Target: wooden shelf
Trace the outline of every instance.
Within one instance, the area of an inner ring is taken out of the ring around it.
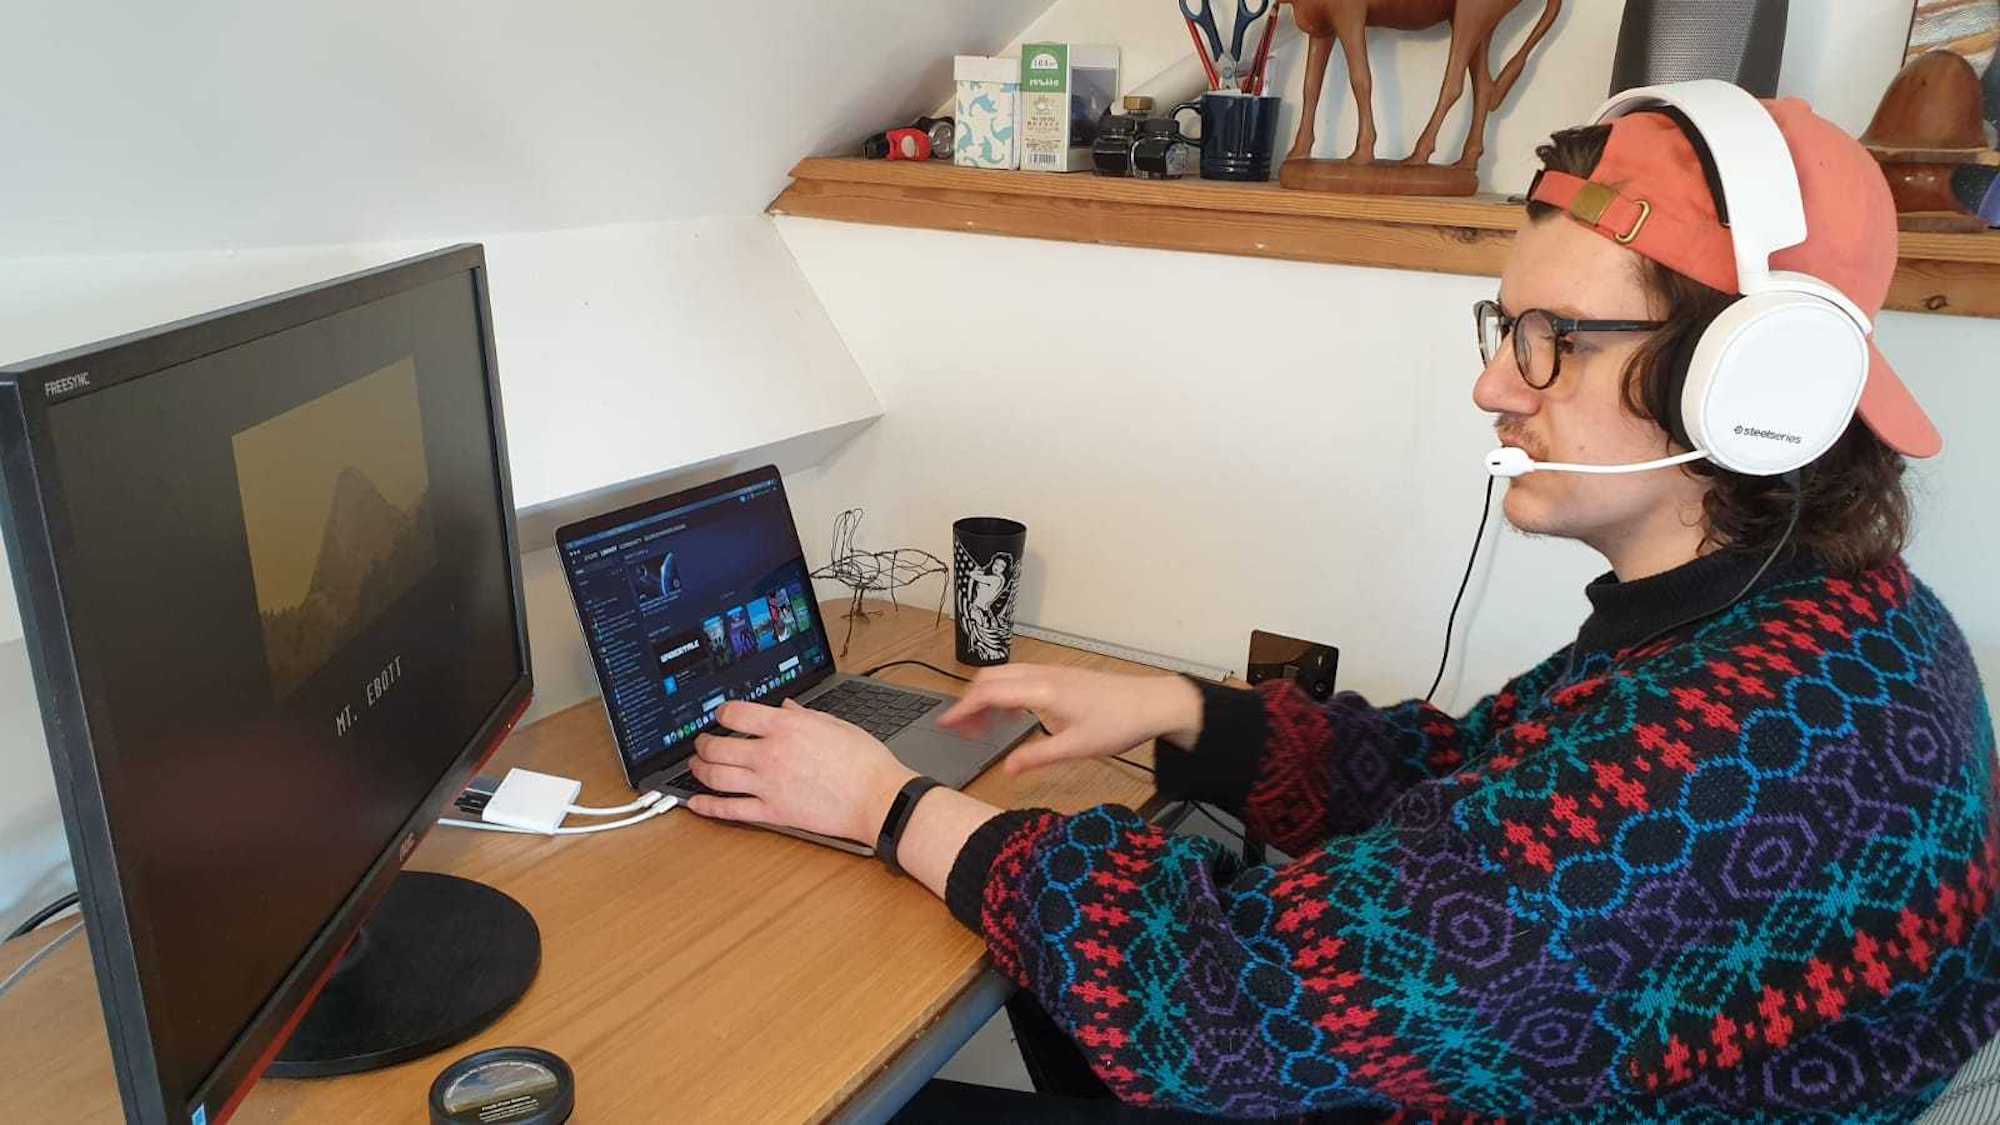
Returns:
[[[1335,195],[1285,190],[1273,184],[1235,184],[1197,180],[1159,181],[959,168],[942,162],[907,163],[844,158],[808,158],[792,169],[793,183],[771,204],[771,213],[885,225],[1497,277],[1524,213],[1521,205],[1491,196],[1454,198]],[[1901,235],[1901,260],[1887,308],[2000,318],[2000,232],[1953,234],[1906,232]]]

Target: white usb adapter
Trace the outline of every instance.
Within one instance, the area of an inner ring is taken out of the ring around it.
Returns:
[[[509,771],[480,812],[483,822],[545,834],[555,834],[581,790],[581,781],[518,768]]]

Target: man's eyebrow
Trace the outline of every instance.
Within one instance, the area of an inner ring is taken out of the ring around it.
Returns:
[[[1591,316],[1585,311],[1573,305],[1565,304],[1535,306],[1541,310],[1562,318],[1579,320],[1600,319]],[[1500,307],[1502,313],[1511,319],[1520,315],[1511,308],[1504,297],[1496,297],[1496,302]]]

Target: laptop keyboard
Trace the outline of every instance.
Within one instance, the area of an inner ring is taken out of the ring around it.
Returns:
[[[850,679],[803,705],[848,720],[884,742],[945,701]],[[683,772],[668,781],[674,787],[695,793],[730,797],[743,795],[716,791],[704,785],[690,772]],[[725,737],[741,737],[718,728],[710,732]]]
[[[723,797],[740,797],[746,794],[728,793],[715,790],[701,783],[692,772],[685,772],[671,779],[668,784],[672,787],[685,790],[696,795],[707,795]]]
[[[886,741],[936,707],[942,700],[872,684],[859,680],[847,680],[804,705],[858,725],[880,740]]]

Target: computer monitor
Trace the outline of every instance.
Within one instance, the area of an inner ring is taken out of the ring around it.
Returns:
[[[187,1125],[224,1119],[289,1037],[289,1073],[330,1073],[384,1064],[441,1047],[494,1019],[522,993],[540,961],[536,927],[516,903],[476,883],[398,871],[423,834],[526,708],[532,681],[483,249],[470,244],[0,370],[0,476],[4,529],[120,1089],[129,1118]]]

